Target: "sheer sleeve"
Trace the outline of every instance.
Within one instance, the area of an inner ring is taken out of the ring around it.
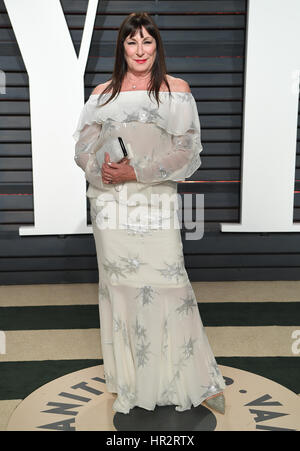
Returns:
[[[76,130],[73,135],[76,142],[74,159],[76,163],[85,173],[86,180],[97,188],[103,188],[101,169],[97,161],[93,146],[97,140],[101,132],[102,124],[95,121],[92,115],[93,111],[88,101],[84,106],[80,115]]]
[[[144,167],[133,161],[131,164],[134,168],[138,182],[152,184],[160,183],[167,180],[180,181],[190,177],[201,165],[200,154],[202,150],[200,124],[197,106],[194,98],[191,94],[185,103],[178,103],[172,113],[173,117],[169,118],[169,128],[168,132],[170,145],[168,149],[161,149],[157,156]]]

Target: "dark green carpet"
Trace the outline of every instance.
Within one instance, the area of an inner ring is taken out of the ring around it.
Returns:
[[[223,303],[197,303],[204,326],[209,327],[240,326],[272,326],[272,325],[300,327],[300,312],[299,303],[295,302],[286,302],[236,303],[227,302]],[[74,305],[69,306],[45,306],[23,307],[0,307],[0,330],[7,331],[11,330],[78,329],[99,328],[99,310],[98,305]]]
[[[47,361],[13,362],[2,362],[0,365],[1,378],[0,389],[0,400],[19,399],[23,399],[39,387],[55,379],[67,374],[89,367],[99,365],[103,363],[102,359],[88,359],[84,360],[69,360]],[[236,368],[257,374],[272,380],[282,385],[296,393],[300,393],[300,358],[294,357],[218,357],[216,359],[218,364]]]

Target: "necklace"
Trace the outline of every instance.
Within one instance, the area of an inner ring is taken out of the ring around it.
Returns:
[[[131,80],[129,76],[128,77],[128,73],[127,76],[130,82],[132,83],[133,81],[134,85],[133,83],[131,86],[132,89],[136,89],[137,87],[137,86],[134,82],[135,81]],[[147,76],[142,78],[140,77],[138,77],[138,81],[142,80],[143,81],[147,79],[149,79],[150,82],[150,78],[148,74]]]

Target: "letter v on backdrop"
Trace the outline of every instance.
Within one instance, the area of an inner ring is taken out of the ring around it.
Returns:
[[[31,124],[34,209],[34,226],[22,226],[19,230],[20,235],[38,235],[92,233],[91,226],[87,226],[86,210],[85,177],[74,164],[74,142],[72,137],[84,99],[84,74],[99,0],[89,0],[79,58],[76,54],[59,0],[44,1],[38,0],[4,0],[29,77]],[[300,14],[300,1],[289,0],[288,8],[284,0],[248,0],[245,66],[245,87],[241,187],[241,224],[223,223],[221,230],[225,232],[300,232],[300,225],[293,224],[293,212],[299,85],[300,54],[299,50],[300,34],[299,22]],[[295,73],[297,73],[297,82],[295,90]]]

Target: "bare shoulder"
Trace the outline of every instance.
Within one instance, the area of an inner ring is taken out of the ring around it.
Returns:
[[[97,85],[94,89],[92,93],[92,95],[96,94],[100,94],[108,85],[111,81],[112,80],[108,80],[107,82]]]
[[[191,92],[191,90],[189,84],[184,80],[180,78],[172,77],[174,76],[167,75],[167,78],[170,85],[171,91],[182,92]]]
[[[179,92],[191,92],[191,90],[189,84],[184,80],[180,78],[176,78],[176,88],[175,90]]]

